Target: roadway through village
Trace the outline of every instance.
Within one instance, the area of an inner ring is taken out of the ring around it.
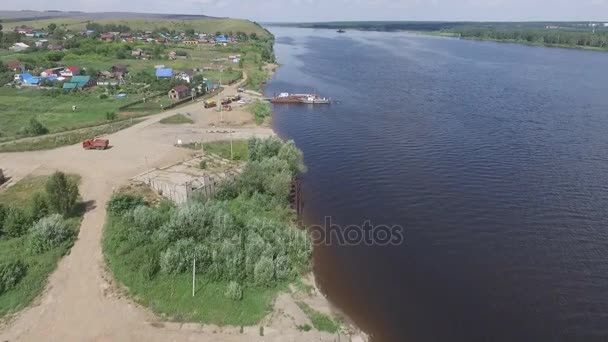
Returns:
[[[186,324],[162,321],[148,310],[136,304],[128,298],[122,296],[109,271],[105,269],[101,243],[106,214],[105,205],[114,190],[129,182],[130,178],[151,168],[178,162],[187,158],[191,151],[173,146],[176,139],[220,140],[227,138],[221,134],[213,134],[206,131],[214,117],[220,117],[215,110],[204,110],[201,103],[197,102],[192,104],[151,117],[129,128],[109,136],[111,149],[103,151],[87,151],[76,145],[45,151],[0,154],[0,165],[13,183],[30,174],[47,174],[55,170],[78,174],[82,177],[80,189],[83,200],[89,203],[89,209],[83,219],[78,239],[68,255],[62,259],[50,277],[46,288],[33,305],[10,319],[0,330],[0,341],[253,341],[334,341],[336,336],[314,331],[303,333],[290,324],[284,324],[279,320],[265,322],[265,336],[261,338],[258,326],[248,327],[241,333],[238,327],[219,327],[211,325]],[[225,113],[225,121],[235,120],[238,126],[231,127],[238,137],[273,135],[271,129],[244,122],[238,122],[239,110]],[[179,112],[188,113],[195,118],[195,125],[160,125],[158,120]],[[224,94],[236,94],[236,85],[225,88]]]

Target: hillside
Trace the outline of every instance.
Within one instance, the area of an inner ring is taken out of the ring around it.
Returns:
[[[216,18],[199,15],[129,13],[114,13],[108,12],[90,13],[19,11],[0,11],[0,16],[4,32],[23,25],[38,28],[47,27],[50,23],[54,23],[67,29],[76,31],[85,29],[87,23],[92,21],[104,24],[122,24],[137,30],[155,30],[163,27],[172,30],[178,30],[193,29],[200,32],[214,32],[218,31],[225,32],[236,32],[255,33],[261,36],[265,36],[269,33],[256,23],[244,19]]]

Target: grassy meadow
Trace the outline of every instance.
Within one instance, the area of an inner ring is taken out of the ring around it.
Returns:
[[[163,28],[178,31],[183,31],[189,29],[193,29],[198,32],[214,33],[218,31],[223,32],[236,32],[240,31],[248,34],[255,33],[261,36],[267,35],[267,32],[260,26],[248,20],[227,18],[212,18],[189,20],[184,20],[131,18],[122,20],[111,19],[93,20],[97,23],[106,24],[126,25],[135,30],[147,30],[152,31]],[[86,24],[92,20],[81,18],[50,18],[52,19],[31,20],[3,21],[4,32],[23,25],[38,28],[44,28],[53,23],[67,30],[78,31],[82,31],[86,29]]]
[[[15,287],[6,291],[0,291],[0,318],[18,311],[26,307],[41,293],[45,286],[49,275],[54,271],[60,259],[68,252],[72,245],[72,241],[65,242],[42,253],[35,253],[30,250],[31,231],[17,237],[1,236],[0,241],[0,266],[11,262],[20,261],[28,267],[24,277],[19,281]],[[0,206],[7,207],[13,207],[29,215],[32,199],[35,194],[44,192],[46,182],[50,178],[46,176],[38,176],[25,178],[5,190],[0,190]],[[66,223],[74,232],[78,231],[83,210],[79,210],[73,217],[67,219]],[[78,176],[72,175],[68,177],[75,181],[79,180]]]
[[[49,129],[50,133],[54,133],[107,123],[106,112],[118,112],[118,107],[140,99],[141,95],[134,94],[125,99],[118,99],[111,96],[106,99],[100,99],[99,94],[94,92],[84,92],[78,93],[62,92],[57,96],[47,96],[39,90],[17,89],[2,87],[0,91],[0,139],[15,136],[20,129],[28,124],[31,118],[36,118]],[[71,110],[73,105],[77,107],[76,111]],[[160,105],[156,112],[160,111]]]

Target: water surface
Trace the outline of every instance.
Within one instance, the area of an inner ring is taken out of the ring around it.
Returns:
[[[420,36],[402,33],[347,32],[343,36],[328,30],[269,28],[277,37],[276,51],[281,67],[265,93],[316,91],[340,102],[327,107],[275,106],[274,127],[282,136],[293,139],[304,152],[308,171],[302,180],[306,223],[319,225],[327,215],[340,225],[361,224],[367,219],[377,224],[400,225],[405,228],[405,243],[395,247],[361,246],[314,248],[315,271],[322,287],[332,301],[378,341],[576,341],[608,340],[608,82],[608,54],[588,51],[558,49]]]

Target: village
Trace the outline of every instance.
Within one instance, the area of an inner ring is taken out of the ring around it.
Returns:
[[[256,33],[257,25],[246,28],[251,32],[196,32],[193,28],[175,29],[160,28],[152,30],[132,29],[126,25],[89,23],[81,30],[50,22],[46,27],[21,25],[10,28],[4,26],[0,40],[0,94],[3,105],[0,109],[0,144],[22,138],[69,131],[154,114],[204,96],[210,97],[228,85],[246,79],[240,90],[259,90],[269,71],[263,68],[264,63],[273,62],[272,43],[269,36]],[[206,108],[218,106],[220,110],[231,110],[229,103],[237,100],[241,106],[247,104],[243,98],[232,96],[231,98],[205,101]],[[42,109],[39,101],[45,103]]]

